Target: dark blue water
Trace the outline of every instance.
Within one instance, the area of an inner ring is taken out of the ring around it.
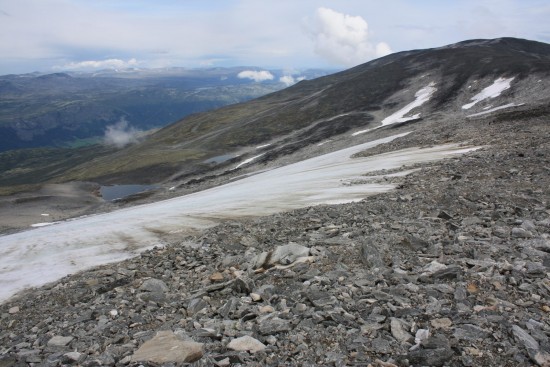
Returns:
[[[111,201],[129,196],[135,194],[154,189],[159,188],[154,185],[112,185],[110,186],[101,186],[100,191],[101,196],[104,200]]]
[[[236,155],[232,154],[227,154],[223,155],[220,155],[209,159],[203,162],[208,164],[212,163],[215,164],[219,164],[236,157]]]

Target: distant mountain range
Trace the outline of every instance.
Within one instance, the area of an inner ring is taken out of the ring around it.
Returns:
[[[101,183],[165,183],[175,186],[198,180],[225,176],[230,177],[259,168],[268,163],[297,152],[304,157],[330,151],[330,140],[339,140],[351,145],[405,126],[410,130],[439,132],[441,143],[468,120],[517,113],[544,113],[549,106],[550,72],[550,44],[512,38],[502,38],[492,40],[472,40],[438,48],[395,53],[344,71],[316,78],[323,71],[312,71],[303,74],[307,79],[281,90],[250,101],[190,115],[157,131],[122,149],[115,149],[99,145],[76,149],[10,152],[0,155],[0,185],[5,186],[45,182],[90,181]],[[229,103],[282,87],[279,74],[267,83],[253,83],[237,78],[242,69],[207,69],[193,78],[168,76],[144,78],[141,71],[127,71],[124,78],[111,78],[112,71],[100,77],[60,74],[37,76],[4,76],[3,90],[13,95],[25,85],[25,79],[45,96],[52,86],[63,86],[64,96],[73,89],[74,102],[64,104],[54,95],[32,104],[28,111],[44,109],[40,116],[51,116],[52,126],[49,130],[16,124],[16,129],[5,123],[2,139],[9,142],[8,134],[17,135],[28,131],[33,139],[40,139],[39,130],[53,134],[61,129],[66,135],[72,124],[58,125],[64,110],[76,111],[82,115],[94,116],[96,123],[75,123],[75,131],[96,128],[95,133],[102,133],[106,126],[124,116],[139,129],[154,127],[155,116],[165,116],[167,121],[177,113],[164,107],[187,97],[189,102],[180,104],[182,115],[215,105],[223,99]],[[84,84],[92,91],[103,90],[104,94],[79,89]],[[113,84],[112,91],[104,92],[107,83]],[[162,88],[150,85],[163,79]],[[23,105],[17,111],[27,111]]]
[[[316,78],[330,73],[323,70],[308,70],[291,75],[281,70],[262,70],[255,67],[236,67],[231,68],[189,69],[182,68],[103,70],[91,73],[77,72],[64,72],[49,74],[38,73],[0,76],[0,151],[23,148],[53,146],[78,146],[96,142],[105,134],[106,128],[123,120],[129,130],[147,130],[162,127],[187,115],[249,100],[281,89],[299,80]]]
[[[345,71],[299,83],[291,87],[242,104],[233,105],[205,113],[189,116],[160,130],[142,142],[128,147],[114,154],[74,168],[66,178],[87,179],[98,178],[113,182],[136,181],[158,182],[175,177],[181,178],[212,171],[212,165],[206,162],[213,157],[230,154],[239,155],[238,159],[215,166],[218,170],[262,153],[257,162],[264,162],[322,142],[337,135],[357,133],[382,127],[388,129],[420,121],[455,118],[457,123],[471,114],[489,112],[495,107],[504,106],[501,112],[548,102],[548,87],[550,71],[550,45],[538,42],[509,38],[491,40],[473,40],[433,49],[400,52],[366,63]],[[511,84],[500,92],[498,102],[490,97],[470,108],[462,108],[474,97],[499,79]],[[389,123],[387,117],[404,112]],[[254,147],[266,144],[272,144],[260,150]]]

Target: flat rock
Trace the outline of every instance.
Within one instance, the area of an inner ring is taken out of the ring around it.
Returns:
[[[407,356],[410,362],[415,365],[428,366],[443,366],[447,361],[453,357],[454,353],[450,348],[439,348],[435,349],[422,349],[409,352]]]
[[[63,337],[65,336],[54,336],[49,340],[47,344],[48,346],[61,347],[67,346],[74,338],[71,336]]]
[[[159,331],[152,339],[145,342],[132,356],[132,362],[149,362],[161,364],[170,362],[175,363],[191,363],[200,359],[203,355],[203,344],[190,341],[184,341],[171,331]]]
[[[516,340],[525,346],[526,349],[538,350],[540,347],[539,348],[539,343],[528,333],[523,329],[517,325],[513,325],[512,328],[512,332]]]
[[[471,324],[464,324],[456,328],[453,334],[458,339],[463,339],[473,341],[480,339],[484,339],[488,337],[490,333],[486,330],[478,326]]]
[[[276,333],[284,332],[289,331],[292,329],[290,321],[286,320],[276,317],[266,320],[260,323],[259,328],[260,334],[265,335],[270,335]]]
[[[248,351],[252,353],[255,353],[259,351],[263,351],[266,347],[265,345],[258,340],[252,337],[248,336],[244,336],[239,338],[233,339],[227,346],[227,348],[237,351]]]

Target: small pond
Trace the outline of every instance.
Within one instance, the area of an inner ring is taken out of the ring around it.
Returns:
[[[152,185],[119,185],[101,186],[100,193],[103,199],[107,201],[112,201],[117,199],[121,199],[128,196],[146,191],[152,190],[158,188],[158,186]]]
[[[225,155],[221,155],[210,158],[204,161],[204,163],[211,164],[219,164],[234,158],[238,156],[234,154],[223,154]]]

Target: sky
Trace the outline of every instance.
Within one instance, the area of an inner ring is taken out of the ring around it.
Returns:
[[[397,51],[435,47],[475,38],[518,37],[550,43],[550,2],[545,0],[330,0],[41,0],[0,0],[0,75],[14,73],[133,68],[187,67],[191,68],[245,66],[291,70],[310,68],[348,68]]]

